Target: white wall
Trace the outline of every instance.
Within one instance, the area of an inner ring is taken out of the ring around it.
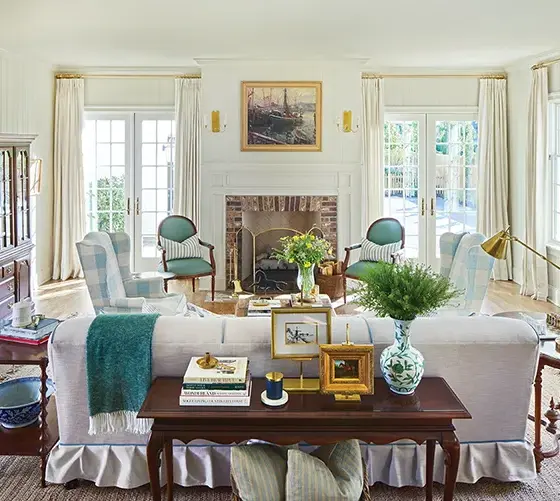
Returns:
[[[174,106],[174,79],[169,77],[157,78],[129,78],[86,78],[84,86],[86,107],[125,107],[129,108],[160,107],[166,108]]]
[[[479,78],[460,77],[456,78],[448,77],[424,78],[392,78],[388,76],[384,79],[385,93],[385,103],[386,107],[397,106],[448,106],[457,107],[478,105],[478,98]]]
[[[33,133],[39,135],[32,145],[31,155],[43,159],[43,169],[41,194],[32,200],[33,229],[36,246],[34,272],[35,270],[34,283],[42,283],[49,280],[52,274],[52,224],[53,214],[52,159],[54,95],[54,79],[51,65],[43,62],[19,57],[0,51],[0,132],[13,133]]]

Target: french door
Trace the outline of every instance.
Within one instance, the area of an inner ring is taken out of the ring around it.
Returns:
[[[450,114],[432,113],[397,114],[389,113],[385,117],[384,184],[384,216],[397,218],[405,228],[406,256],[439,269],[439,239],[447,230],[455,233],[476,231],[477,190],[477,168],[478,126],[475,113],[454,113]]]
[[[156,269],[160,256],[156,248],[158,223],[173,211],[173,194],[175,123],[172,112],[146,113],[87,113],[86,117],[83,139],[87,223],[87,231],[125,231],[131,235],[133,267],[136,271],[150,271]]]

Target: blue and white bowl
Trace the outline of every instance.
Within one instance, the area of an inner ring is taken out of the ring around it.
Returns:
[[[0,426],[10,429],[28,426],[36,422],[40,413],[40,403],[41,397],[40,393],[41,385],[41,381],[39,377],[25,377],[9,380],[0,384]],[[55,390],[54,384],[49,378],[47,381],[47,399],[53,394]]]

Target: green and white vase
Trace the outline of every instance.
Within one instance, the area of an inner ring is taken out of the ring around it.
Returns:
[[[313,299],[312,292],[315,285],[315,277],[314,272],[315,268],[315,264],[313,264],[309,267],[306,267],[303,265],[298,264],[298,274],[296,283],[298,287],[302,293],[304,300],[312,301]]]
[[[410,326],[413,321],[408,321],[393,319],[395,327],[395,340],[393,344],[382,351],[380,359],[381,372],[391,391],[397,394],[404,395],[408,395],[413,393],[419,384],[424,372],[424,358],[422,354],[410,344]]]

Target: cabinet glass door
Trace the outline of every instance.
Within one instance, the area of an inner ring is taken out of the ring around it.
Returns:
[[[13,148],[4,148],[0,150],[0,251],[14,246],[13,238],[12,217],[12,199],[11,195],[12,189],[11,185],[12,181],[11,177],[13,156],[14,152]]]
[[[17,227],[17,241],[19,245],[31,238],[29,197],[29,150],[16,147],[16,176],[15,183],[16,191],[15,196]]]

